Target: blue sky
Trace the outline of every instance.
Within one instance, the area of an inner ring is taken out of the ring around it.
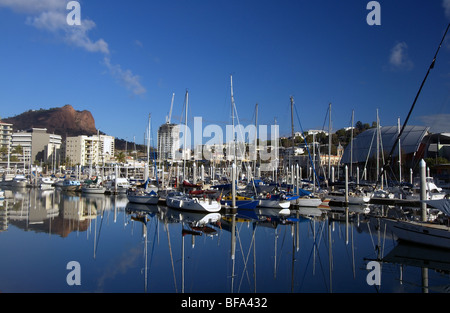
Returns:
[[[350,126],[352,109],[355,113],[355,120],[370,123],[376,120],[377,108],[382,125],[395,125],[399,117],[403,123],[450,19],[450,0],[414,1],[379,1],[381,9],[381,25],[368,26],[366,19],[369,12],[366,0],[280,1],[259,0],[121,1],[87,0],[79,1],[81,9],[81,26],[68,26],[65,18],[70,11],[66,9],[67,0],[0,0],[0,117],[10,117],[31,109],[59,107],[69,103],[77,110],[90,110],[94,116],[97,128],[113,136],[143,143],[149,112],[152,116],[154,139],[157,127],[164,122],[170,108],[172,93],[176,93],[171,121],[179,123],[182,113],[185,91],[189,91],[189,122],[196,116],[202,116],[204,124],[231,125],[230,96],[230,75],[233,75],[234,95],[240,122],[245,125],[254,123],[256,102],[259,106],[258,123],[272,125],[276,118],[282,136],[290,133],[290,96],[294,97],[303,130],[328,128],[328,122],[324,123],[329,103],[332,103],[333,130]],[[422,92],[410,121],[410,125],[444,126],[435,131],[450,129],[450,33]],[[301,130],[295,117],[295,131]]]

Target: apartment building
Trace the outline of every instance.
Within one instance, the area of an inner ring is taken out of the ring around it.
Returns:
[[[180,145],[179,139],[180,133],[180,129],[178,124],[165,123],[159,127],[158,132],[158,159],[163,160],[174,160],[176,156],[176,152]]]
[[[47,133],[47,128],[33,128],[23,131],[13,133],[11,137],[11,150],[21,145],[23,153],[22,152],[21,161],[28,163],[27,164],[36,162],[51,163],[59,163],[61,159],[60,155],[62,142],[62,137],[59,135]]]
[[[65,150],[66,154],[66,160],[68,159],[70,164],[73,165],[79,164],[84,166],[95,165],[101,165],[111,160],[114,156],[114,151],[115,147],[114,142],[114,137],[104,135],[88,136],[83,135],[75,137],[66,137],[66,146]]]
[[[11,142],[11,138],[13,130],[12,129],[12,124],[5,123],[0,121],[0,148],[6,147],[5,148],[9,149]]]

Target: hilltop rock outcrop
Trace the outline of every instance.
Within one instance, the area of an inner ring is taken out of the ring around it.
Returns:
[[[3,119],[1,120],[4,122],[13,124],[13,130],[15,131],[26,130],[32,128],[46,128],[49,133],[53,133],[61,135],[63,138],[81,135],[93,135],[97,133],[97,130],[95,126],[95,121],[90,111],[85,110],[81,111],[77,111],[70,105],[68,104],[60,108],[53,108],[46,110],[30,110],[16,116]]]

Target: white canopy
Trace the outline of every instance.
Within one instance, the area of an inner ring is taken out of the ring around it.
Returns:
[[[353,163],[365,162],[368,156],[371,157],[375,156],[377,150],[376,146],[377,136],[376,134],[377,128],[372,128],[363,132],[353,139],[353,154],[352,159]],[[404,131],[400,139],[401,144],[402,154],[409,154],[418,151],[420,145],[423,139],[428,133],[430,127],[420,126],[406,126]],[[389,153],[396,142],[398,135],[398,126],[385,126],[380,128],[380,134],[382,146],[380,144],[380,152]],[[349,143],[344,151],[341,163],[350,163],[351,159],[350,152],[351,146]],[[398,156],[398,144],[394,151],[393,156]]]

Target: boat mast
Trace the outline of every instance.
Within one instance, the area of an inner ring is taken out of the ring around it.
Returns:
[[[399,157],[398,161],[399,165],[399,182],[402,182],[402,170],[401,165],[402,167],[401,150],[401,140],[399,136],[398,139],[398,147],[399,153],[398,151]],[[399,134],[401,129],[400,124],[400,118],[398,118],[398,132]]]
[[[380,134],[379,120],[378,109],[376,111],[376,121],[377,125],[376,134],[377,141],[376,150],[377,155],[376,156],[376,173],[377,177],[380,176],[379,163],[379,154]]]
[[[233,90],[232,75],[230,75],[231,96],[231,103],[232,117],[233,135],[233,141],[234,145],[233,149],[234,153],[234,160],[235,164],[237,162],[236,155],[236,136],[234,118],[234,111],[235,107]]]
[[[292,162],[294,154],[295,148],[295,141],[294,128],[293,115],[293,111],[294,101],[293,96],[290,97],[291,115],[291,129],[292,147],[292,153],[293,154],[289,153],[289,165],[288,169],[289,169],[286,173],[286,178],[287,180],[288,176],[289,171],[292,178],[294,176],[291,162]]]
[[[151,117],[151,113],[149,113],[148,120],[147,137],[147,164],[149,164],[150,158],[150,129]]]
[[[171,118],[173,107],[175,93],[173,93],[171,103],[170,109],[168,117],[166,117],[166,123],[169,124],[171,123]]]
[[[184,138],[183,157],[183,180],[185,180],[186,174],[186,156],[187,134],[187,123],[188,105],[188,92],[186,89],[185,100],[185,125]]]
[[[295,140],[294,135],[294,129],[293,112],[294,100],[292,96],[290,97],[291,113],[291,129],[292,141],[292,145],[294,151]]]
[[[353,143],[354,125],[354,110],[352,110],[351,128],[351,138],[350,143],[351,147],[350,152],[350,177],[354,176],[353,175],[352,169],[353,161]]]
[[[331,179],[331,154],[332,136],[332,130],[331,111],[331,103],[329,103],[329,126],[328,133],[329,131],[328,138],[329,136],[328,151],[328,181],[332,180]]]
[[[258,135],[258,103],[256,103],[255,108],[255,156],[254,165],[253,176],[256,177],[256,169],[258,157],[258,151],[257,147],[258,143],[257,141]]]

